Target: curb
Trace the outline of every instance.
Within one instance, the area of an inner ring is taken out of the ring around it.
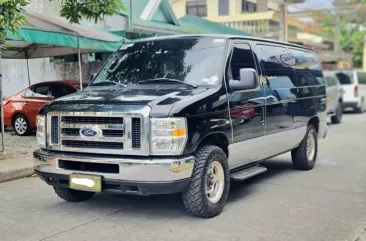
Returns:
[[[34,168],[32,167],[24,167],[26,168],[8,170],[3,172],[0,172],[0,183],[8,181],[10,181],[22,178],[31,176],[34,172]]]

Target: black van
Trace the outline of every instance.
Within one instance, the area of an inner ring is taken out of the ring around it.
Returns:
[[[153,38],[122,45],[109,59],[85,90],[48,103],[41,109],[37,118],[37,139],[41,148],[34,152],[35,170],[38,176],[54,188],[57,195],[66,201],[77,202],[88,200],[97,192],[108,190],[118,190],[124,193],[141,195],[182,193],[183,201],[188,212],[198,217],[213,217],[221,212],[226,202],[231,181],[240,181],[266,171],[259,161],[291,151],[294,168],[307,171],[314,167],[318,151],[318,137],[324,138],[327,130],[326,119],[326,93],[322,72],[315,53],[301,46],[256,38],[216,35],[185,35]]]

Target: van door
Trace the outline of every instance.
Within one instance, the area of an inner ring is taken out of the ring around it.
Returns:
[[[258,53],[265,78],[265,82],[264,86],[265,92],[266,125],[265,132],[267,147],[265,151],[266,156],[272,156],[291,149],[295,145],[294,136],[294,118],[296,114],[297,106],[296,96],[297,92],[295,70],[293,69],[294,61],[294,57],[288,53],[286,47],[275,45],[270,45],[258,44],[256,50]]]
[[[258,159],[263,156],[262,155],[264,144],[264,93],[262,86],[261,84],[257,89],[241,91],[230,92],[229,101],[230,113],[233,129],[233,144],[230,148],[229,163],[230,168],[234,168]],[[231,54],[231,58],[227,70],[227,79],[239,80],[240,78],[239,71],[243,68],[251,68],[259,71],[257,64],[257,58],[253,52],[250,45],[244,42],[234,42]]]

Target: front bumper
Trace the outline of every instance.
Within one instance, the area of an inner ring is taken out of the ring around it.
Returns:
[[[50,180],[51,176],[56,177],[60,180],[68,180],[68,176],[73,173],[87,174],[92,175],[101,176],[106,187],[102,189],[112,189],[107,188],[109,184],[118,183],[120,187],[126,184],[127,186],[132,183],[136,186],[157,185],[178,183],[178,187],[189,183],[187,181],[191,177],[194,165],[194,156],[163,158],[141,157],[127,157],[123,156],[79,154],[62,152],[55,152],[39,149],[33,153],[34,161],[34,166],[35,172],[45,180]],[[119,190],[124,189],[123,188],[114,188]],[[155,194],[156,192],[150,193],[148,194]],[[48,183],[54,185],[50,182]]]

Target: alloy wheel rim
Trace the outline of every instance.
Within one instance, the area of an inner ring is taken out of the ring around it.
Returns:
[[[313,161],[314,157],[315,157],[316,145],[315,139],[313,134],[309,133],[308,138],[307,136],[306,148],[307,156],[309,161]]]
[[[15,123],[15,127],[16,131],[20,134],[24,134],[26,132],[27,128],[27,123],[25,119],[21,117],[20,117],[16,119]]]
[[[210,165],[207,172],[206,179],[206,193],[208,200],[212,203],[216,203],[220,200],[224,190],[225,181],[225,177],[224,170],[220,162],[216,161],[215,161],[210,164]]]

